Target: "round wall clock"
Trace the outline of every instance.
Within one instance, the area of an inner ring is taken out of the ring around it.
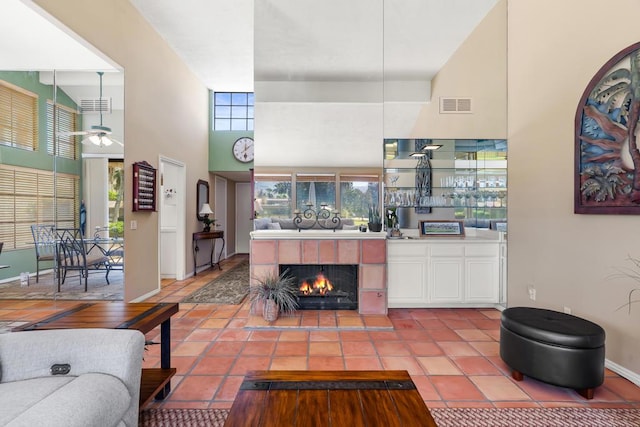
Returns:
[[[232,151],[234,156],[237,160],[241,162],[246,163],[250,162],[254,160],[254,140],[249,137],[241,137],[234,142]]]

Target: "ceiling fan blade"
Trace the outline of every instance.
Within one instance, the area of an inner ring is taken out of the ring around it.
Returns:
[[[87,135],[91,133],[90,131],[74,131],[72,132],[58,132],[57,135],[60,136],[68,136],[83,135]]]

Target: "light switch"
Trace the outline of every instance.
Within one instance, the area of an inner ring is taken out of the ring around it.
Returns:
[[[135,220],[131,220],[130,225],[130,229],[132,230],[136,230],[137,228],[137,221]]]

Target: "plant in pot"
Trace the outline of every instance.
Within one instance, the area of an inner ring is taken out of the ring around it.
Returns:
[[[382,224],[381,215],[377,205],[369,205],[369,218],[368,227],[370,231],[374,232],[378,232],[382,230]]]
[[[288,275],[289,271],[287,270],[278,275],[271,272],[260,278],[255,278],[255,282],[250,288],[250,299],[252,308],[257,309],[261,304],[263,317],[267,322],[272,322],[276,320],[280,312],[290,314],[294,312],[298,307],[297,297],[298,291],[294,277]]]

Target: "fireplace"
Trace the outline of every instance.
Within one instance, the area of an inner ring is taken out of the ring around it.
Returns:
[[[288,275],[295,278],[299,290],[298,295],[299,310],[358,310],[358,265],[310,264],[301,265],[295,264],[282,264],[278,266],[281,274],[286,271]]]

